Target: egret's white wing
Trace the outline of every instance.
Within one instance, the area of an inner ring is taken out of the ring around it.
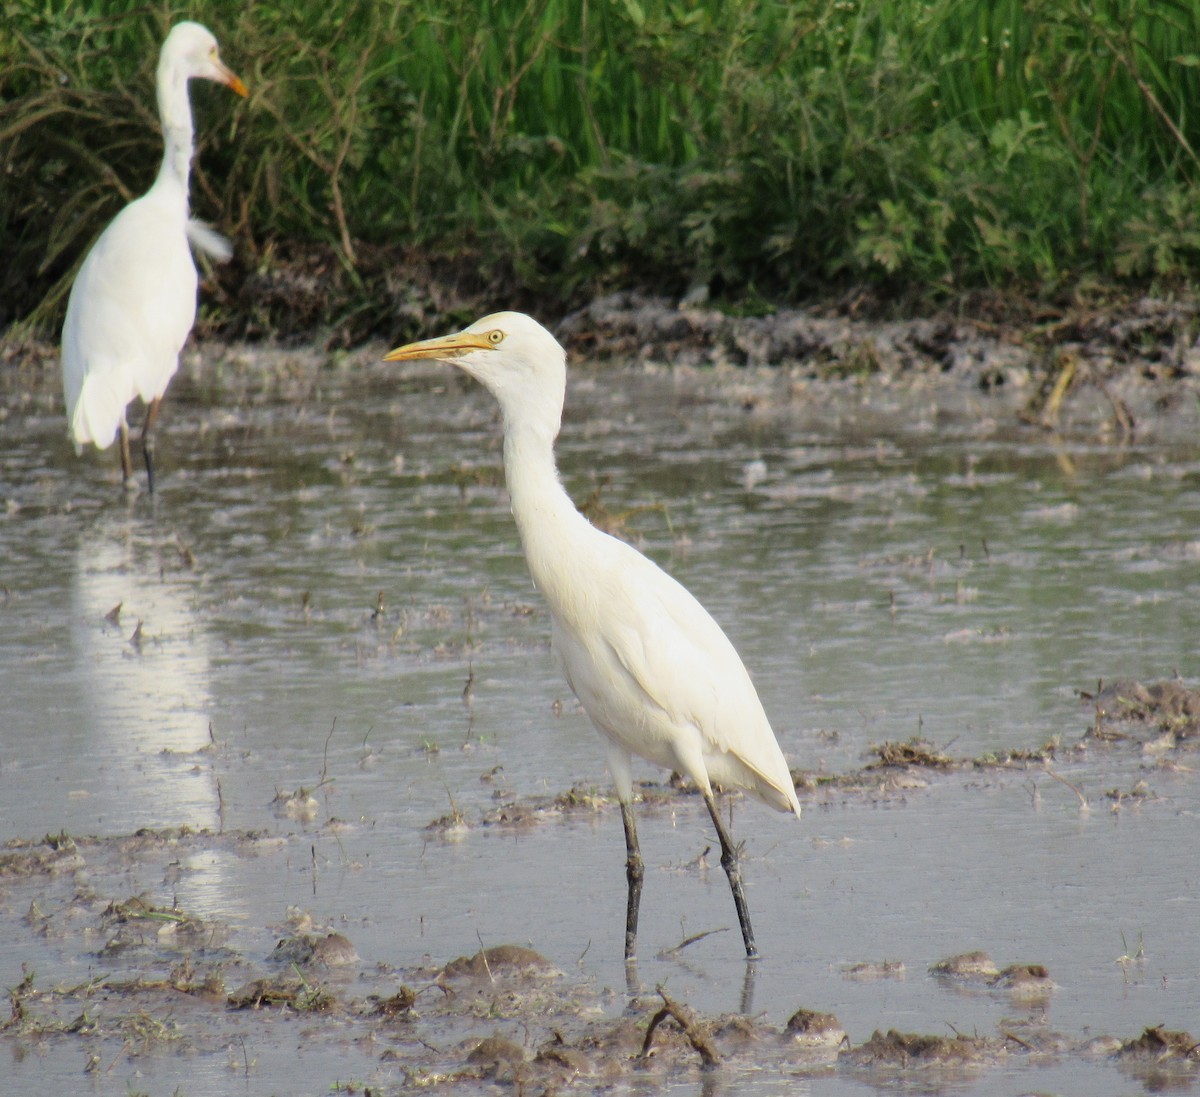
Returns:
[[[233,243],[206,223],[196,219],[188,219],[186,226],[188,240],[196,251],[204,254],[214,261],[220,263],[228,262],[233,256]]]
[[[625,748],[660,765],[681,767],[694,779],[698,767],[716,782],[745,787],[782,810],[795,810],[794,791],[788,769],[747,670],[722,629],[686,588],[628,545],[592,531],[606,540],[593,542],[587,560],[593,566],[584,582],[593,588],[572,625],[555,629],[555,641],[570,683],[598,727]]]
[[[127,205],[100,236],[81,267],[71,292],[63,334],[63,377],[69,420],[76,443],[94,442],[101,448],[111,443],[128,403],[137,395],[146,401],[162,394],[177,367],[179,353],[195,320],[197,277],[179,214],[146,197]]]

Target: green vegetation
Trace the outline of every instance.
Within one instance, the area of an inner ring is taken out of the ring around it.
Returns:
[[[646,286],[676,295],[703,284],[719,299],[753,309],[868,287],[878,299],[917,306],[985,287],[1051,296],[1090,282],[1188,280],[1200,265],[1200,4],[1178,0],[932,0],[922,4],[831,0],[500,0],[487,10],[468,0],[324,0],[319,4],[194,0],[185,12],[215,30],[226,60],[252,88],[248,103],[210,87],[193,88],[200,151],[193,186],[193,208],[237,238],[239,258],[207,300],[210,323],[248,332],[332,322],[364,333],[455,308],[429,284],[492,288],[495,303],[561,308],[606,288]],[[57,323],[73,267],[103,222],[151,181],[160,157],[151,86],[159,41],[182,5],[0,0],[0,326],[25,317],[38,326]],[[307,295],[268,291],[287,266],[316,286]]]

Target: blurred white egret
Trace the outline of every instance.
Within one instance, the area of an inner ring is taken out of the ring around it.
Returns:
[[[219,59],[217,41],[206,28],[192,21],[175,25],[164,41],[157,70],[157,96],[165,147],[161,170],[148,192],[125,207],[100,235],[82,264],[71,291],[62,334],[63,385],[70,433],[79,451],[86,442],[105,449],[119,432],[123,475],[126,487],[132,486],[126,407],[137,396],[148,404],[142,438],[149,488],[153,492],[153,431],[163,393],[177,369],[179,354],[195,320],[198,278],[188,243],[222,261],[232,253],[227,241],[202,223],[188,219],[188,183],[193,150],[193,123],[186,81],[195,76],[221,83],[245,97],[246,85]]]
[[[566,391],[565,353],[548,331],[526,315],[508,312],[487,316],[457,334],[406,345],[387,354],[386,361],[433,359],[450,362],[483,384],[499,402],[503,417],[505,473],[513,512],[533,581],[550,606],[554,647],[571,688],[606,741],[609,765],[620,801],[626,838],[628,895],[625,958],[634,957],[643,868],[633,816],[632,755],[684,774],[700,789],[717,833],[749,959],[758,957],[738,865],[738,853],[719,814],[711,786],[745,789],[772,807],[799,815],[800,809],[790,772],[744,665],[722,629],[686,589],[633,547],[593,527],[577,510],[559,481],[553,453]]]

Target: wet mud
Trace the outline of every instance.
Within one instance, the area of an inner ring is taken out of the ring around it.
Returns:
[[[162,877],[165,892],[194,858],[215,854],[253,862],[305,845],[304,834],[194,831],[185,827],[104,838],[62,834],[8,842],[0,852],[0,933],[60,953],[80,978],[47,982],[30,966],[8,991],[7,1016],[0,1020],[0,1047],[20,1061],[71,1050],[84,1074],[106,1075],[154,1056],[222,1060],[230,1077],[257,1075],[252,1047],[280,1040],[350,1049],[359,1073],[335,1083],[339,1090],[366,1094],[607,1092],[679,1083],[750,1085],[766,1077],[789,1080],[843,1077],[877,1087],[900,1085],[935,1093],[1016,1063],[1106,1062],[1146,1089],[1189,1088],[1200,1078],[1200,1046],[1192,1035],[1148,1021],[1143,1032],[1067,1035],[1049,1025],[1044,1007],[1058,989],[1044,958],[1006,958],[1003,966],[978,949],[945,957],[924,973],[943,993],[949,1027],[961,995],[1000,996],[1015,1011],[992,1032],[912,1033],[894,1028],[881,1006],[877,1029],[857,1045],[822,1003],[798,1001],[786,1023],[774,1025],[752,1010],[756,965],[747,965],[741,1012],[703,1015],[668,987],[643,985],[634,964],[626,969],[626,986],[613,989],[551,963],[533,948],[512,944],[466,949],[461,956],[405,962],[398,944],[394,963],[362,963],[348,928],[316,924],[306,911],[291,908],[273,949],[260,955],[239,949],[237,927],[219,916],[204,917],[121,889],[131,864]],[[1080,693],[1080,707],[1094,718],[1076,742],[977,758],[961,758],[919,741],[878,744],[860,769],[835,777],[795,773],[800,797],[907,797],[954,772],[1062,768],[1059,779],[1069,783],[1072,763],[1097,750],[1150,758],[1156,766],[1190,767],[1200,740],[1200,692],[1180,680],[1121,682]],[[607,796],[573,789],[554,797],[513,800],[476,819],[435,820],[427,830],[447,838],[455,828],[528,828],[614,808]],[[880,981],[917,976],[896,959],[845,964],[843,978]],[[642,812],[664,811],[690,792],[675,781],[641,785]],[[1113,792],[1106,798],[1115,812],[1134,794]]]
[[[911,942],[912,918],[892,933],[884,905],[859,907],[850,863],[822,864],[821,848],[863,843],[911,804],[930,806],[951,784],[967,812],[1006,791],[1030,817],[1052,799],[1059,818],[1112,822],[1192,818],[1200,694],[1181,679],[1082,681],[1097,671],[1167,674],[1174,649],[1119,646],[1110,634],[1069,672],[1029,637],[1076,604],[1038,612],[1063,568],[1032,569],[1038,527],[1065,532],[1063,555],[1122,564],[1111,589],[1084,590],[1106,612],[1159,602],[1152,578],[1197,558],[1194,531],[1154,539],[1161,486],[1193,479],[1200,364],[1195,313],[1169,302],[1133,302],[1121,315],[1055,314],[1019,328],[978,316],[882,323],[845,313],[741,317],[634,297],[613,297],[561,322],[574,362],[606,357],[715,375],[673,405],[687,488],[673,505],[678,534],[650,533],[652,550],[703,555],[713,486],[693,469],[737,452],[735,524],[775,510],[792,516],[732,544],[731,568],[792,525],[850,532],[814,596],[786,586],[746,633],[800,654],[778,677],[818,680],[812,637],[838,620],[862,622],[837,658],[850,668],[892,631],[898,646],[915,646],[914,619],[931,619],[924,663],[823,699],[803,691],[785,721],[813,768],[794,770],[805,828],[787,839],[804,868],[786,903],[835,907],[850,943],[816,953],[835,981],[867,996],[853,1023],[798,978],[769,1018],[755,1009],[773,960],[747,969],[739,1010],[697,1009],[696,995],[729,975],[716,964],[689,985],[683,974],[703,935],[659,926],[674,972],[665,983],[649,955],[624,983],[562,959],[536,915],[510,945],[462,933],[432,954],[389,905],[388,889],[406,887],[407,860],[371,899],[372,948],[359,922],[259,898],[238,910],[232,884],[200,912],[171,898],[211,858],[277,879],[340,840],[326,781],[327,713],[362,720],[336,765],[366,774],[406,752],[446,771],[446,795],[427,796],[389,832],[418,828],[430,860],[478,845],[507,866],[523,857],[506,847],[540,834],[565,835],[599,818],[615,834],[616,803],[605,784],[569,784],[581,772],[600,773],[591,738],[548,789],[515,770],[519,751],[493,749],[501,680],[528,691],[529,662],[505,666],[506,653],[536,650],[553,685],[524,693],[511,708],[539,727],[550,721],[540,698],[560,686],[520,560],[489,590],[473,585],[497,549],[464,550],[494,510],[497,543],[512,551],[488,408],[471,419],[457,390],[408,409],[418,394],[376,371],[371,353],[247,346],[184,356],[160,530],[108,564],[79,552],[80,605],[31,607],[50,588],[0,575],[0,597],[29,631],[20,671],[50,663],[70,642],[46,624],[58,612],[86,639],[78,666],[112,662],[156,676],[179,654],[223,668],[258,659],[300,689],[310,648],[336,657],[319,672],[345,676],[329,710],[314,689],[286,713],[292,753],[236,730],[263,715],[242,697],[258,679],[237,679],[224,706],[180,692],[186,713],[216,714],[216,731],[136,753],[129,788],[166,772],[174,789],[204,786],[207,828],[160,827],[93,838],[51,816],[52,835],[26,834],[0,848],[0,926],[10,953],[40,958],[5,978],[0,1048],[30,1078],[40,1062],[66,1068],[100,1092],[141,1092],[140,1075],[182,1078],[177,1092],[544,1093],[656,1092],[675,1083],[705,1092],[785,1092],[811,1078],[842,1092],[1003,1093],[1049,1088],[1010,1071],[1056,1063],[1070,1076],[1100,1066],[1119,1080],[1101,1093],[1194,1089],[1200,1082],[1193,1023],[1144,991],[1192,960],[1142,956],[1138,904],[1092,936],[1129,934],[1113,967],[1114,999],[1131,985],[1127,1025],[1107,1032],[1050,1012],[1071,990],[1066,947],[1023,949],[1019,929],[988,934],[998,895],[986,887],[1004,850],[984,849],[977,902],[954,907],[952,941]],[[5,493],[11,525],[72,528],[109,511],[107,454],[80,463],[67,454],[16,464]],[[573,474],[594,519],[638,539],[637,513],[605,502],[663,498],[662,483],[631,491],[664,449],[661,435],[635,436],[624,469],[574,421],[563,444],[580,452]],[[19,355],[7,349],[0,430],[41,419],[60,437],[55,350]],[[387,543],[440,532],[384,513],[396,497],[447,521],[452,593],[420,594],[433,579]],[[1114,506],[1104,521],[1146,528],[1088,558],[1092,534],[1072,524],[1099,478],[1079,475],[1092,463],[1128,485],[1135,520]],[[896,471],[905,435],[877,437],[873,424],[909,415],[923,438],[952,423],[969,445],[947,465]],[[640,782],[638,813],[658,822],[697,815],[695,793],[667,779]],[[849,434],[803,424],[774,443],[765,428],[834,393]],[[930,517],[897,548],[906,508],[949,484],[945,510],[965,517],[936,531]],[[1147,829],[1174,903],[1195,899],[1176,846]],[[1047,878],[1033,877],[1028,890],[1052,897],[1063,865],[1048,826],[1013,831],[1013,842],[1046,843]],[[939,715],[937,688],[903,696],[904,683],[961,660],[967,668]],[[1057,692],[1078,698],[1076,722],[1032,719],[1026,694]],[[352,579],[326,591],[323,575],[280,575],[306,553],[323,562],[349,560]],[[448,450],[428,459],[419,414],[451,408]],[[988,719],[977,713],[983,662],[1011,660]],[[719,875],[702,836],[665,874]],[[915,1025],[891,992],[926,985],[935,1021]],[[977,533],[1012,483],[1033,486],[985,541]],[[955,860],[945,797],[929,846],[936,865]],[[900,862],[916,878],[931,864],[879,842],[871,873]],[[994,454],[1014,429],[1027,449],[1049,439],[1046,462]],[[105,583],[85,602],[86,584],[112,573],[154,580],[119,597]],[[276,457],[294,444],[297,423],[313,432],[298,475]],[[453,694],[420,678],[439,663],[463,666]],[[1117,635],[1155,635],[1150,611],[1118,617]],[[105,729],[163,720],[159,704],[106,719]],[[640,410],[621,403],[594,418],[597,438]],[[448,695],[456,716],[431,738],[421,722]],[[747,829],[769,899],[770,839]],[[1135,895],[1141,886],[1131,874],[1091,880],[1092,888]],[[35,762],[4,755],[0,773],[16,789]],[[258,504],[275,490],[298,505],[282,519]],[[361,795],[378,816],[411,790]],[[1176,453],[1136,450],[1153,433],[1182,441]],[[585,365],[573,377],[572,407],[598,375]],[[964,751],[946,731],[972,721],[975,749]],[[219,527],[228,549],[205,526],[236,500],[242,509]],[[811,570],[816,550],[806,542],[784,569]],[[892,735],[857,753],[879,720]],[[267,632],[284,635],[284,649],[255,649]],[[626,477],[616,489],[590,471],[598,466]],[[387,706],[360,699],[378,677]],[[242,781],[241,749],[264,767]],[[887,534],[869,542],[874,501]],[[361,410],[383,447],[356,433]],[[573,919],[573,895],[545,915]],[[244,566],[260,555],[269,567],[242,581]],[[771,651],[765,642],[753,661],[765,679]],[[523,850],[557,870],[558,851]],[[336,494],[310,527],[303,511]],[[1096,898],[1073,877],[1071,900]],[[1068,905],[1036,907],[1048,924]],[[799,924],[791,957],[810,949]],[[70,788],[102,798],[78,775]]]

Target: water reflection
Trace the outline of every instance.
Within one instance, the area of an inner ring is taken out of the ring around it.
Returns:
[[[146,825],[215,828],[219,823],[219,793],[213,772],[201,753],[210,743],[211,639],[194,609],[194,583],[189,570],[187,546],[164,535],[153,518],[125,506],[113,506],[81,530],[74,556],[71,588],[70,645],[81,723],[80,747],[84,755],[99,761],[86,788],[93,800],[112,803],[104,808]]]

